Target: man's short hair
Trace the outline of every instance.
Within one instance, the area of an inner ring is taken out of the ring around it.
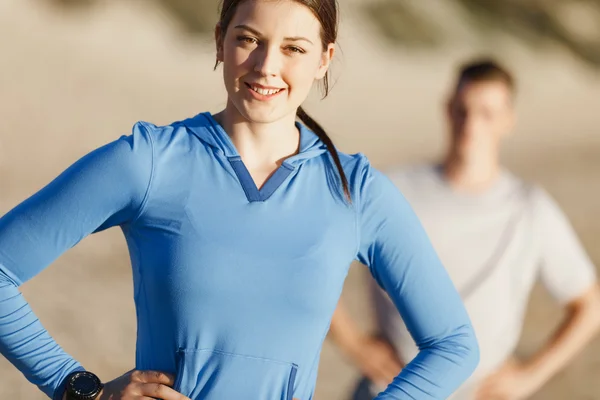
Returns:
[[[495,60],[489,58],[472,61],[464,64],[460,67],[456,87],[457,92],[463,85],[470,83],[491,82],[501,82],[507,85],[511,92],[515,92],[515,81],[511,72]]]

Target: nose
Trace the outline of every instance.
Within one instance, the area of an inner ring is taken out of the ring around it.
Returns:
[[[260,51],[256,52],[255,51],[256,55],[254,71],[259,73],[263,76],[276,76],[280,72],[282,60],[281,59],[281,52],[277,49],[270,46],[265,46]]]
[[[465,132],[465,133],[470,134],[477,131],[477,128],[478,124],[476,120],[473,116],[469,115],[464,119],[464,123],[463,128]]]
[[[457,130],[463,134],[470,136],[479,130],[481,124],[479,120],[473,115],[469,113],[465,113],[464,115],[461,115],[455,118],[454,123]]]

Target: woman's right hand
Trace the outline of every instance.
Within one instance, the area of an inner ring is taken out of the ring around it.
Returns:
[[[151,399],[172,400],[192,400],[187,397],[179,393],[172,388],[174,384],[174,376],[170,374],[157,371],[144,371],[132,370],[118,378],[104,384],[104,387],[97,400],[147,400]],[[62,397],[65,400],[66,395]]]

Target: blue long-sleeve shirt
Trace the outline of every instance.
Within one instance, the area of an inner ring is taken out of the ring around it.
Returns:
[[[49,184],[0,219],[0,350],[33,384],[55,399],[62,393],[61,384],[68,373],[84,367],[62,350],[36,318],[17,288],[86,236],[113,226],[120,226],[127,241],[132,264],[138,327],[135,368],[165,371],[177,375],[175,389],[195,400],[261,399],[268,400],[312,399],[322,344],[351,262],[356,259],[368,266],[374,278],[391,296],[421,351],[377,399],[444,399],[470,375],[478,360],[478,350],[471,324],[461,301],[413,211],[396,188],[361,155],[339,155],[351,187],[352,205],[345,202],[333,161],[318,137],[300,123],[300,153],[287,159],[259,190],[255,185],[228,135],[207,112],[162,128],[142,122],[136,124],[131,135],[124,136],[84,156]]]

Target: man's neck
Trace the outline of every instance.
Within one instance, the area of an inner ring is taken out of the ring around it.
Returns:
[[[468,158],[450,154],[446,159],[443,165],[443,175],[451,187],[458,191],[472,193],[482,193],[489,189],[495,182],[499,176],[501,169],[498,158],[489,156]]]

